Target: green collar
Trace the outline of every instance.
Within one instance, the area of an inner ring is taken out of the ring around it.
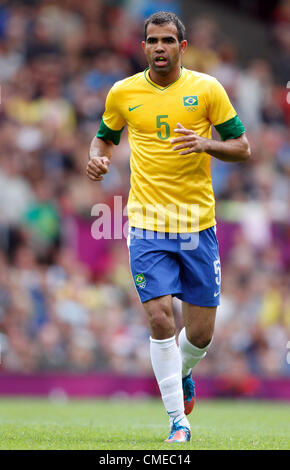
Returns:
[[[181,70],[179,75],[177,79],[175,81],[164,87],[160,86],[152,81],[149,76],[149,67],[147,67],[144,71],[144,75],[147,82],[155,88],[161,91],[163,91],[167,89],[177,82],[180,78],[182,76],[183,70],[183,66],[181,66]]]

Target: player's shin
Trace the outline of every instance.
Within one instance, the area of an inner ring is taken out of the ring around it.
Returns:
[[[177,418],[181,425],[189,427],[189,424],[184,414],[184,405],[181,372],[182,366],[180,353],[176,343],[175,336],[164,340],[157,340],[150,338],[150,352],[153,370],[158,383],[164,405],[170,419]]]
[[[194,345],[187,339],[186,335],[185,328],[183,328],[180,333],[178,339],[182,362],[182,377],[186,377],[197,364],[198,362],[206,356],[206,353],[210,346],[212,341],[210,341],[208,345],[203,348],[199,348]]]

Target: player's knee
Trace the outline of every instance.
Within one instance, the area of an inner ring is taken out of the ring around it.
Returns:
[[[152,333],[156,339],[162,339],[170,337],[174,335],[175,331],[174,319],[163,310],[151,311],[151,314],[149,316],[150,328]]]
[[[151,315],[150,320],[150,324],[153,329],[154,327],[154,330],[163,330],[168,328],[168,326],[170,323],[168,316],[162,311],[158,312],[156,312]]]
[[[211,341],[212,337],[211,335],[207,333],[202,333],[204,334],[197,335],[195,334],[190,336],[188,339],[191,343],[192,344],[198,348],[202,349],[207,347]]]
[[[170,337],[175,334],[175,324],[173,315],[172,310],[169,303],[168,303],[167,299],[160,298],[153,301],[148,302],[145,307],[147,314],[149,320],[151,333],[155,339],[162,339]]]
[[[167,316],[168,317],[172,316],[172,314],[169,305],[162,299],[154,299],[154,301],[149,301],[148,303],[144,304],[149,320],[154,319],[158,317],[163,318],[164,316],[164,322]]]

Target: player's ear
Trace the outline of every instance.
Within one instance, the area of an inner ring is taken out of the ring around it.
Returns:
[[[145,52],[145,41],[142,41],[142,48]]]
[[[187,40],[182,40],[180,43],[180,49],[182,55],[185,51],[187,47]]]

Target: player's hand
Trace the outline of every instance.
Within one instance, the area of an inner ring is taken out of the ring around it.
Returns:
[[[86,171],[87,175],[91,180],[95,181],[99,181],[103,180],[104,176],[103,175],[107,173],[108,173],[108,168],[110,164],[110,161],[108,157],[104,156],[102,157],[92,157],[89,161],[87,165]]]
[[[206,145],[209,140],[198,135],[192,130],[184,128],[180,123],[177,123],[177,128],[173,131],[178,134],[182,134],[182,136],[170,140],[171,144],[175,144],[178,143],[179,145],[173,147],[173,150],[177,151],[178,150],[187,149],[178,153],[181,155],[186,155],[192,153],[198,153],[205,152],[207,147]]]

